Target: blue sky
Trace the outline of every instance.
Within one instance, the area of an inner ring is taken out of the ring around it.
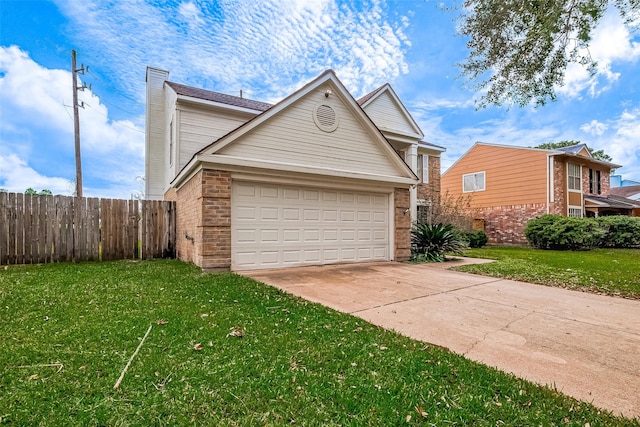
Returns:
[[[579,140],[610,154],[624,168],[617,169],[627,179],[640,180],[640,36],[627,32],[616,13],[608,13],[595,32],[590,54],[600,63],[594,77],[578,66],[570,68],[557,102],[540,108],[491,108],[475,111],[475,92],[465,89],[456,65],[466,57],[465,40],[455,33],[457,13],[434,1],[389,1],[279,0],[230,2],[148,0],[113,2],[90,0],[42,2],[1,0],[0,5],[0,188],[23,192],[26,188],[49,189],[58,194],[72,194],[75,171],[70,60],[71,49],[78,50],[78,62],[91,67],[80,79],[93,87],[79,94],[87,107],[80,109],[84,195],[128,198],[143,188],[145,66],[167,69],[172,81],[236,95],[242,90],[246,97],[275,103],[331,67],[356,98],[389,81],[420,125],[428,141],[448,148],[442,163],[445,170],[476,141],[523,146],[570,139]]]

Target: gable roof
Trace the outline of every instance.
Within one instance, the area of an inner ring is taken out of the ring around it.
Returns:
[[[586,144],[582,143],[574,145],[555,149],[556,151],[560,151],[565,152],[576,155],[580,154],[580,152],[584,150],[587,153],[590,158],[592,158],[592,156]]]
[[[329,69],[300,89],[228,133],[197,152],[179,173],[173,181],[173,185],[179,184],[199,162],[208,162],[223,161],[245,165],[247,159],[241,159],[226,155],[220,152],[238,140],[245,135],[249,134],[252,130],[276,116],[306,95],[315,90],[327,88],[326,97],[336,97],[346,105],[357,120],[370,135],[397,170],[398,176],[385,176],[393,182],[408,184],[414,184],[417,180],[416,176],[393,148],[389,142],[340,81],[333,70]],[[347,174],[343,176],[351,176],[356,174]],[[266,160],[263,165],[270,164]],[[326,169],[330,169],[332,165],[328,165]],[[272,162],[271,166],[277,164]]]
[[[170,87],[179,95],[205,100],[229,105],[237,107],[246,108],[263,112],[272,107],[272,104],[262,102],[238,97],[217,92],[193,87],[167,81],[164,83]]]
[[[365,103],[380,91],[386,86],[384,85],[377,88],[371,92],[365,95],[359,99],[357,100],[358,104],[362,106]]]
[[[358,104],[366,111],[368,107],[374,105],[377,100],[382,98],[385,94],[389,96],[403,119],[407,122],[415,135],[422,139],[424,134],[415,120],[404,105],[389,83],[385,83],[385,84],[359,99]],[[376,124],[381,130],[387,130],[391,132],[398,131],[398,129],[387,129],[383,126]]]

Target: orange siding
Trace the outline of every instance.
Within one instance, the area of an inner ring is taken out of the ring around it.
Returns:
[[[568,204],[571,206],[582,206],[582,194],[578,192],[574,192],[570,191],[569,193],[568,191]]]
[[[441,181],[442,191],[454,196],[471,196],[474,207],[489,207],[493,206],[546,203],[547,197],[547,153],[539,151],[516,148],[485,145],[475,145],[471,150],[444,174]],[[463,174],[485,171],[486,191],[463,193],[462,182]]]

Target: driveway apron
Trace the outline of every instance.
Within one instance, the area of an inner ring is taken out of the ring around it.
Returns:
[[[243,274],[301,297],[359,317],[379,326],[396,331],[410,337],[444,347],[471,359],[544,385],[555,386],[559,391],[613,412],[630,417],[640,417],[640,301],[605,296],[445,270],[442,264],[367,263],[250,271]],[[474,262],[467,259],[458,262]]]

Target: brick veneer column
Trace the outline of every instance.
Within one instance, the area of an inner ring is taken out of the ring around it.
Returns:
[[[201,205],[202,213],[202,244],[200,250],[201,257],[199,266],[207,270],[229,270],[231,263],[231,177],[228,171],[203,170],[202,201]]]
[[[176,246],[178,258],[195,264],[206,270],[229,270],[231,263],[231,178],[229,172],[210,170],[201,170],[177,191],[176,209],[177,213],[177,241]]]
[[[410,200],[409,189],[396,188],[394,191],[394,225],[395,229],[394,233],[395,237],[395,252],[394,256],[395,260],[400,262],[409,260],[410,256],[411,237],[410,233],[411,227],[411,216],[409,211],[410,205]]]

